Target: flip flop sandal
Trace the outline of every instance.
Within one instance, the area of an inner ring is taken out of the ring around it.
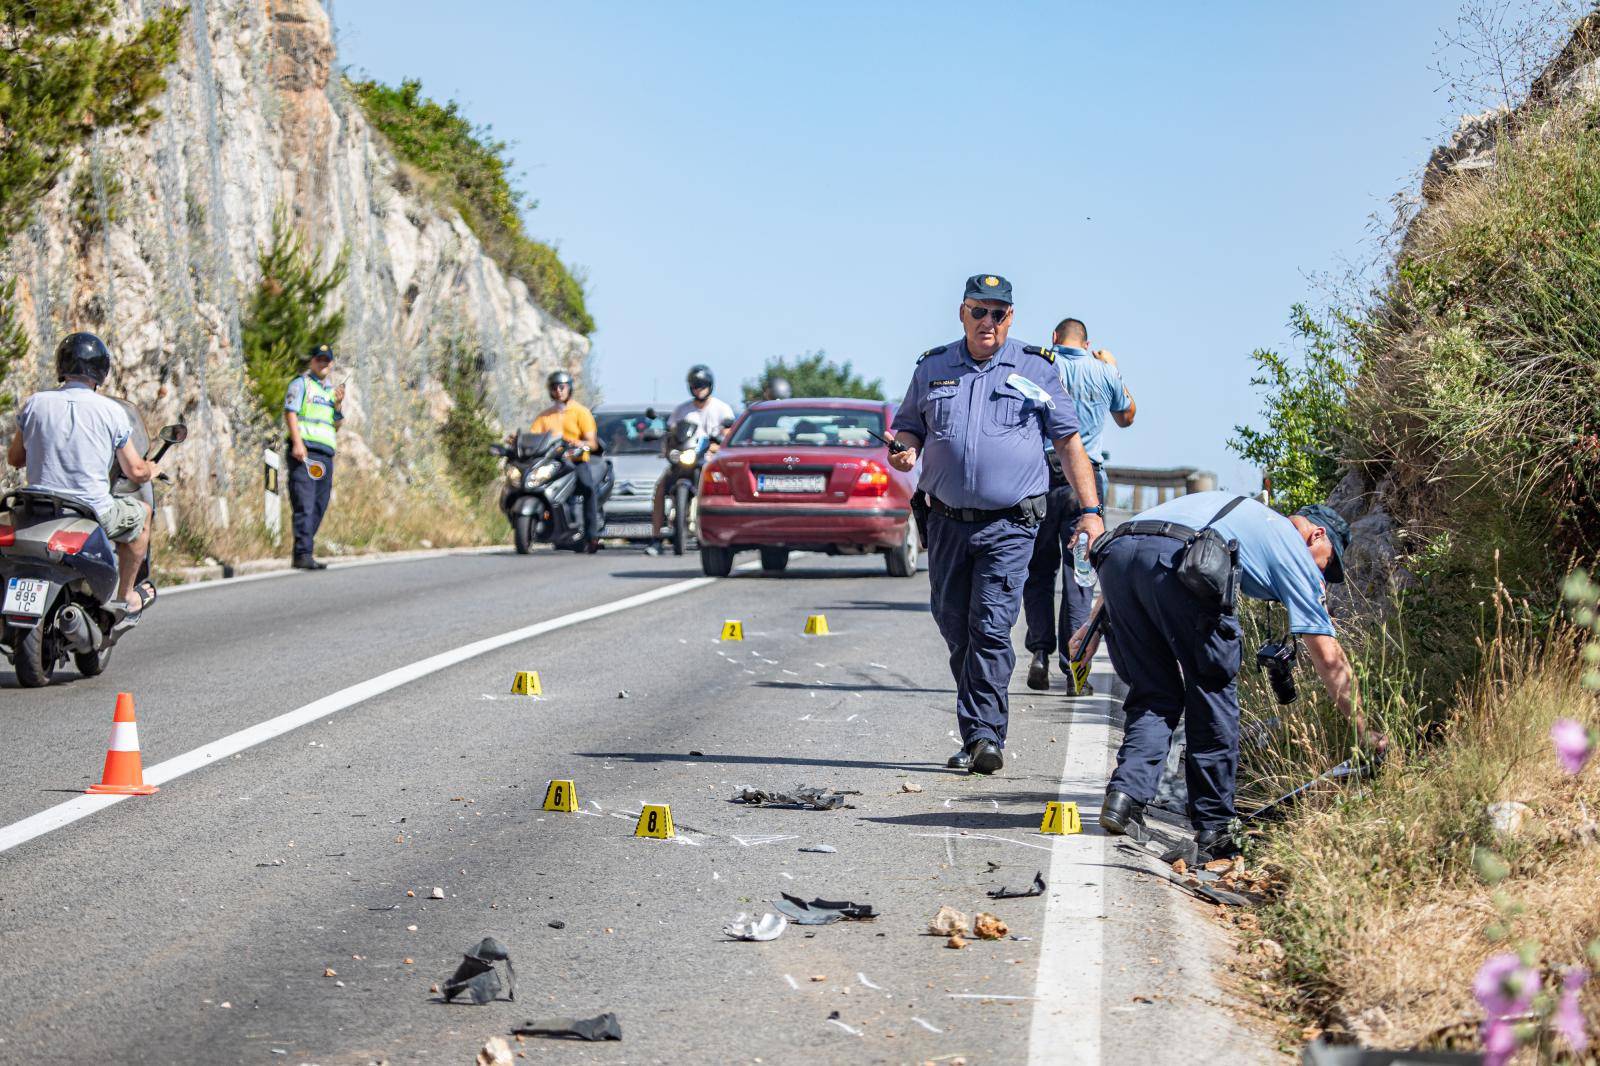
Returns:
[[[138,593],[140,602],[139,609],[127,611],[127,617],[142,616],[143,610],[147,609],[156,601],[158,593],[156,587],[148,580],[139,582],[132,590]]]

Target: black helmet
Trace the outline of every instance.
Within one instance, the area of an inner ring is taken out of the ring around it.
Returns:
[[[573,388],[573,379],[571,374],[564,370],[557,370],[550,373],[547,377],[547,389],[553,397],[555,388],[559,385],[564,385]]]
[[[687,385],[691,392],[697,388],[705,388],[710,389],[714,387],[714,376],[708,367],[702,364],[697,364],[690,369],[687,375]]]
[[[769,399],[782,400],[790,399],[793,394],[792,386],[786,378],[780,377],[772,377],[768,383]]]
[[[111,368],[111,357],[103,342],[93,333],[77,332],[64,337],[56,348],[56,365],[58,382],[70,377],[85,377],[93,380],[97,387],[105,383]]]

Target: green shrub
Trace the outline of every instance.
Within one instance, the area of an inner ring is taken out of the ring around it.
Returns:
[[[420,80],[406,79],[397,89],[374,80],[354,81],[350,86],[373,125],[387,138],[400,158],[433,179],[432,192],[456,208],[498,264],[527,285],[535,300],[557,318],[581,333],[590,334],[596,328],[587,310],[582,281],[563,264],[554,248],[526,236],[520,211],[538,206],[512,185],[508,144],[493,137],[489,128],[472,126],[454,102],[442,105],[423,96]]]
[[[883,400],[882,379],[866,380],[855,373],[850,362],[836,363],[828,359],[825,352],[821,350],[790,358],[776,357],[768,359],[761,374],[755,379],[743,383],[742,387],[745,403],[760,399],[766,384],[776,377],[788,379],[795,397],[844,397]]]
[[[486,397],[485,362],[482,352],[459,337],[447,338],[440,355],[438,373],[453,404],[439,433],[452,478],[467,498],[478,498],[499,474],[499,464],[488,448],[500,440],[500,434],[488,412]]]
[[[344,310],[329,310],[330,299],[349,274],[345,256],[341,253],[326,271],[322,271],[321,258],[308,249],[304,238],[289,221],[285,210],[275,212],[270,243],[261,249],[259,263],[262,276],[242,318],[241,329],[247,375],[257,406],[270,419],[278,418],[289,382],[298,374],[313,345],[336,342],[344,326]]]

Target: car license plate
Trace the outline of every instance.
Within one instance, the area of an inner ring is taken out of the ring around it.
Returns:
[[[758,480],[758,491],[780,493],[821,493],[825,490],[826,480],[824,475],[759,475]]]
[[[50,584],[47,580],[33,579],[11,578],[7,581],[6,593],[3,606],[0,610],[7,614],[34,616],[42,615]]]

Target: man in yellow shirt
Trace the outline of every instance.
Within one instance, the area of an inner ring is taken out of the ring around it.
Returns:
[[[574,446],[571,454],[577,466],[578,486],[576,492],[583,500],[584,526],[587,553],[592,554],[599,550],[601,525],[598,487],[599,473],[597,465],[589,461],[591,453],[598,447],[596,422],[589,408],[572,399],[573,378],[566,370],[556,370],[547,377],[547,387],[552,403],[535,418],[530,428],[533,433],[556,433]]]

